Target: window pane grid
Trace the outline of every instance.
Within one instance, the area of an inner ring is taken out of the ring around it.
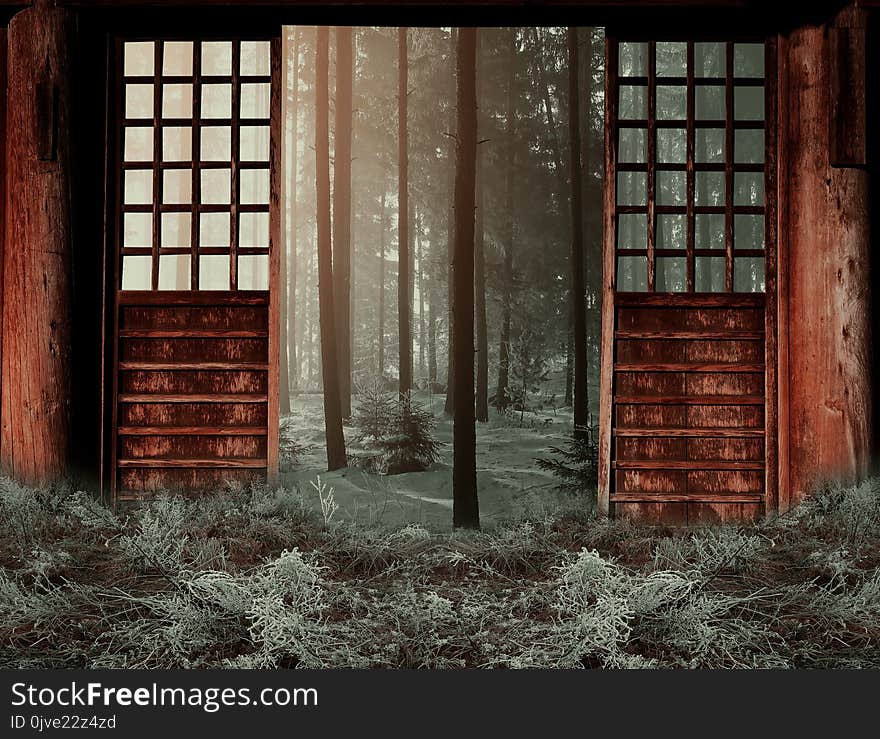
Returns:
[[[160,40],[143,42],[120,42],[121,132],[119,248],[122,289],[175,290],[221,289],[268,289],[270,231],[271,167],[270,161],[272,102],[271,43],[267,41],[177,42]],[[222,279],[216,270],[226,271]]]
[[[765,220],[767,209],[765,187],[767,88],[764,71],[766,50],[764,43],[746,44],[729,40],[720,42],[614,42],[609,62],[615,64],[615,99],[620,102],[613,121],[616,146],[615,246],[618,290],[751,292],[764,290]],[[644,219],[630,222],[621,230],[621,217]],[[658,61],[658,46],[662,48],[662,59]]]

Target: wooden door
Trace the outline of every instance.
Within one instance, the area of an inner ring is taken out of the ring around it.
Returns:
[[[279,176],[280,48],[279,39],[177,40],[120,40],[117,44],[116,189],[113,210],[115,241],[115,285],[113,290],[112,415],[109,474],[112,500],[140,498],[160,490],[220,490],[225,482],[276,478],[278,467]]]
[[[603,511],[647,522],[681,524],[751,519],[776,505],[775,367],[775,57],[773,44],[761,41],[629,39],[611,34],[607,38],[604,282],[600,467],[600,506]]]

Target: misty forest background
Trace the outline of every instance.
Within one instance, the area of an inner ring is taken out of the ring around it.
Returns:
[[[409,390],[416,414],[424,409],[431,418],[425,431],[435,445],[421,467],[439,473],[415,486],[420,518],[430,504],[448,505],[455,397],[452,340],[457,104],[456,52],[459,30],[447,28],[286,28],[284,40],[283,233],[287,236],[281,279],[287,290],[282,319],[281,411],[285,418],[282,444],[295,451],[301,477],[350,465],[364,438],[364,414],[376,416],[389,397]],[[518,467],[502,478],[478,474],[478,488],[492,503],[498,488],[550,487],[548,472],[536,479],[535,457],[569,438],[575,425],[588,431],[597,416],[600,330],[604,40],[601,28],[480,28],[476,43],[477,148],[475,165],[474,316],[476,447],[482,468]],[[579,188],[584,307],[580,326],[573,325],[573,184]],[[320,255],[328,253],[328,274],[332,269],[333,315],[324,314],[325,334],[334,336],[333,356],[321,356]],[[324,135],[328,143],[330,232],[323,243],[318,224],[328,216],[317,187]],[[339,367],[339,411],[325,393],[327,366]],[[320,33],[326,33],[328,79],[324,87],[317,47]],[[412,481],[398,477],[391,492],[413,498]],[[412,428],[407,408],[392,436]],[[500,441],[509,427],[507,445],[481,445],[484,434]],[[577,111],[570,110],[571,85],[575,84]],[[572,113],[576,113],[577,141],[571,141]],[[586,350],[578,363],[575,348]]]
[[[571,236],[568,106],[567,28],[480,28],[478,46],[478,113],[477,294],[485,293],[488,395],[497,395],[502,344],[525,344],[565,379],[563,404],[572,405],[569,255]],[[339,31],[330,34],[330,145],[335,209],[345,197],[336,149],[350,135],[351,199],[350,268],[339,246],[334,251],[334,286],[339,307],[350,294],[350,329],[341,311],[336,319],[343,368],[346,342],[350,345],[352,386],[356,388],[380,376],[396,382],[400,372],[398,301],[400,217],[398,199],[399,154],[398,137],[399,30],[395,28],[353,28],[350,36],[353,78],[350,120],[339,119]],[[407,28],[407,126],[409,178],[408,238],[413,388],[445,391],[449,375],[450,257],[455,159],[455,28]],[[287,251],[289,388],[296,392],[322,391],[319,323],[315,195],[315,28],[286,27],[284,210]],[[577,28],[580,55],[582,164],[577,176],[583,181],[588,353],[592,385],[598,382],[604,41],[601,29]],[[334,221],[334,242],[340,246],[342,225]],[[486,263],[480,280],[479,253]],[[594,415],[598,408],[595,396],[589,403]],[[347,418],[348,400],[343,396],[343,415]]]

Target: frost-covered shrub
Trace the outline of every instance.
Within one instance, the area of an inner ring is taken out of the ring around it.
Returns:
[[[440,444],[433,434],[436,424],[433,414],[414,401],[409,394],[403,397],[388,395],[380,385],[373,385],[363,389],[352,420],[359,433],[359,441],[366,451],[366,455],[354,461],[375,472],[392,475],[408,472],[423,471],[439,459]]]

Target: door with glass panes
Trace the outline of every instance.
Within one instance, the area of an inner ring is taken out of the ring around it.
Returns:
[[[277,38],[171,39],[119,39],[116,45],[115,198],[110,205],[114,236],[115,286],[110,299],[113,322],[112,418],[108,469],[113,500],[137,499],[161,489],[216,490],[229,480],[243,482],[277,476],[278,458],[278,157],[280,43]]]
[[[600,450],[600,507],[614,515],[656,523],[680,524],[752,519],[772,506],[776,488],[775,429],[775,46],[770,40],[628,38],[609,29],[607,40],[603,339]]]

